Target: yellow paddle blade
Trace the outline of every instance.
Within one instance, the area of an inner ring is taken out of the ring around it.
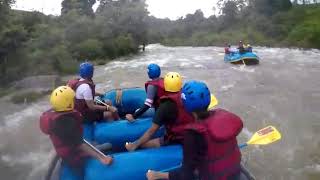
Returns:
[[[208,110],[212,109],[214,107],[218,104],[218,100],[216,98],[212,93],[211,96],[211,100],[209,106],[208,105]]]
[[[264,145],[272,143],[281,139],[281,135],[279,131],[274,127],[272,126],[268,126],[256,132],[252,137],[247,143],[247,144]]]

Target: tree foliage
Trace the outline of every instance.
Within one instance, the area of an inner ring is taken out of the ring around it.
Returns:
[[[61,6],[62,4],[61,14],[63,15],[67,14],[72,11],[74,11],[78,13],[80,15],[85,15],[90,16],[94,15],[94,13],[92,7],[96,2],[96,0],[63,0]]]
[[[160,20],[153,18],[148,19],[150,39],[159,39],[163,44],[170,45],[190,45],[195,46],[206,45],[222,45],[227,42],[234,43],[241,39],[252,44],[266,45],[307,47],[320,48],[319,40],[320,10],[320,6],[315,2],[311,5],[298,5],[288,0],[219,0],[217,5],[220,10],[218,16],[211,16],[207,18],[200,15],[199,9],[193,14],[189,14],[175,21],[165,20]],[[303,1],[298,1],[297,4],[303,4]],[[312,1],[305,1],[306,4]]]
[[[23,76],[43,74],[60,74],[75,73],[79,62],[88,59],[93,61],[98,60],[107,60],[132,53],[137,53],[139,44],[146,42],[147,27],[146,20],[148,16],[145,1],[141,0],[136,0],[102,1],[96,14],[91,7],[96,3],[96,0],[64,0],[62,3],[61,16],[47,16],[38,12],[28,12],[16,10],[11,10],[10,5],[15,1],[0,0],[0,79],[2,84],[9,83],[13,80],[23,78]]]

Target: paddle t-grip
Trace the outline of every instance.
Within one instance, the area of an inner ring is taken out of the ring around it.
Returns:
[[[241,149],[249,145],[246,143],[242,143],[244,144],[240,144],[239,147]]]

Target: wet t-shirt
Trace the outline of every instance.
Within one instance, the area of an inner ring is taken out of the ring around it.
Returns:
[[[160,104],[159,108],[157,110],[155,115],[153,119],[153,123],[154,123],[160,126],[168,124],[175,122],[178,116],[178,111],[176,103],[169,99],[165,100],[163,100]]]

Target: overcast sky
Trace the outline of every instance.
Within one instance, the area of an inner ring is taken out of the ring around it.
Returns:
[[[189,13],[194,13],[196,9],[201,9],[204,13],[206,17],[207,17],[213,14],[213,10],[212,9],[215,4],[217,0],[146,0],[150,14],[160,18],[165,18],[167,17],[171,19],[176,19]],[[30,10],[36,10],[48,14],[59,15],[60,13],[62,0],[16,0],[16,4],[13,8],[17,9]]]

